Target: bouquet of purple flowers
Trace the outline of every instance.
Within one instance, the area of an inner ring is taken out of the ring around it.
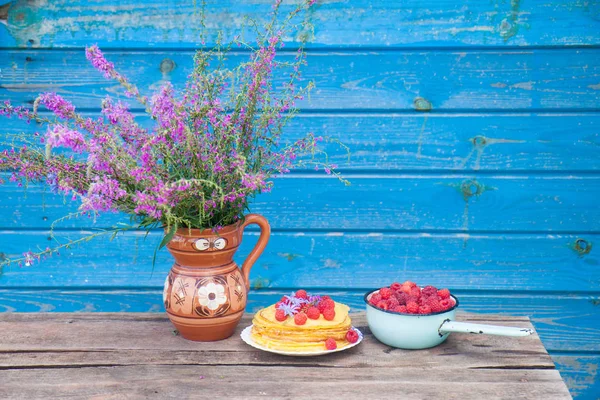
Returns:
[[[47,131],[19,146],[7,142],[0,154],[0,172],[8,171],[9,180],[25,186],[28,182],[41,182],[81,203],[78,213],[122,212],[130,215],[133,223],[100,231],[77,241],[24,254],[18,261],[29,264],[62,248],[99,235],[133,229],[165,228],[165,236],[161,245],[165,245],[177,228],[218,228],[240,221],[254,195],[272,190],[272,177],[299,166],[321,169],[342,179],[319,146],[322,138],[310,133],[300,140],[289,143],[282,139],[282,129],[295,112],[295,103],[307,95],[313,83],[301,85],[300,68],[305,62],[305,54],[301,45],[293,62],[277,62],[275,53],[284,45],[282,38],[293,21],[315,1],[307,0],[285,17],[278,16],[280,1],[275,4],[271,21],[257,34],[256,47],[251,47],[238,37],[226,46],[219,42],[212,49],[196,51],[193,69],[183,89],[178,91],[168,82],[152,97],[146,97],[125,77],[119,73],[96,46],[86,47],[86,57],[99,72],[121,84],[127,96],[137,100],[154,121],[150,130],[139,125],[127,104],[108,97],[102,101],[102,115],[97,118],[83,117],[69,101],[54,93],[44,93],[37,98],[32,109],[12,106],[9,101],[0,105],[0,114],[31,120],[47,125]],[[228,51],[235,44],[249,48],[249,60],[231,69],[224,66]],[[290,76],[282,87],[274,87],[272,79],[275,70]],[[40,105],[53,112],[54,118],[43,118],[37,113]]]

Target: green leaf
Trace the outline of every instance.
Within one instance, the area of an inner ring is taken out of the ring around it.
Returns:
[[[177,225],[175,224],[174,224],[171,229],[163,238],[158,248],[158,249],[162,249],[167,243],[171,241],[171,240],[174,236],[177,229]]]

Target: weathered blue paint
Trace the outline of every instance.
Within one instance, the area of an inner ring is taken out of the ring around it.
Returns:
[[[426,115],[414,112],[400,113],[350,113],[346,111],[331,113],[305,111],[295,117],[286,128],[286,139],[292,142],[304,136],[307,131],[343,142],[351,148],[351,154],[334,142],[323,143],[331,159],[343,169],[377,172],[382,170],[405,171],[494,171],[526,173],[532,171],[540,172],[557,171],[568,173],[600,170],[598,151],[600,144],[600,113],[430,113]],[[0,141],[5,141],[9,134],[42,132],[35,124],[12,122],[0,131]],[[150,119],[143,114],[137,114],[139,123],[143,126],[149,126]],[[91,116],[96,114],[85,112],[83,116]]]
[[[385,233],[365,233],[298,231],[287,232],[275,231],[268,250],[252,269],[251,280],[255,288],[319,287],[340,290],[347,288],[365,289],[381,286],[393,279],[404,281],[410,277],[419,281],[464,290],[478,290],[527,291],[561,293],[567,291],[575,295],[594,294],[600,282],[599,259],[594,248],[589,254],[580,254],[573,247],[578,240],[583,240],[592,245],[600,243],[600,235],[514,234],[499,234]],[[114,286],[134,288],[138,285],[149,287],[161,287],[171,260],[167,252],[159,253],[154,271],[150,268],[154,248],[161,238],[157,232],[145,239],[143,234],[128,234],[111,243],[108,238],[95,240],[85,247],[72,249],[64,254],[46,260],[43,268],[30,268],[13,265],[5,268],[2,280],[3,287],[110,287]],[[1,231],[2,249],[8,256],[15,256],[24,250],[24,246],[45,247],[48,243],[48,234],[43,231]],[[258,231],[247,234],[237,257],[237,261],[242,261],[256,242]],[[66,232],[73,240],[82,236],[78,232]]]
[[[314,110],[377,111],[413,110],[418,106],[414,99],[423,98],[430,102],[433,112],[446,111],[460,112],[476,110],[549,111],[598,110],[600,95],[600,57],[595,49],[561,48],[528,50],[448,49],[425,51],[408,50],[352,51],[309,51],[303,82],[314,81],[316,86],[309,99],[298,103],[300,108]],[[17,104],[30,105],[40,91],[54,91],[66,94],[80,108],[99,109],[101,100],[107,95],[121,92],[117,85],[92,69],[81,50],[43,51],[0,50],[0,67],[2,71],[1,94],[10,96]],[[193,64],[191,51],[115,51],[108,54],[118,70],[142,88],[143,94],[167,81],[171,81],[176,88],[182,88]],[[239,52],[229,55],[226,66],[234,66],[247,60],[247,52]],[[161,65],[166,58],[175,63],[176,68],[166,73],[161,70]],[[291,61],[295,54],[294,50],[280,53],[281,61]],[[275,85],[282,85],[287,75],[282,71],[275,76]],[[135,101],[123,98],[133,105]]]
[[[287,132],[291,141],[309,131],[346,142],[352,153],[350,160],[334,143],[326,146],[353,183],[348,188],[313,171],[300,171],[276,182],[274,193],[257,198],[254,210],[265,214],[274,226],[273,240],[252,272],[251,310],[269,304],[296,286],[326,292],[359,309],[363,291],[396,280],[409,279],[451,287],[460,296],[463,307],[469,311],[529,315],[576,399],[596,399],[600,393],[598,374],[600,346],[600,134],[600,4],[596,1],[424,1],[382,2],[354,1],[320,1],[311,18],[315,25],[305,77],[318,85]],[[70,99],[87,114],[97,113],[101,99],[119,90],[86,64],[81,46],[98,42],[123,73],[144,88],[154,89],[167,80],[180,87],[191,66],[191,51],[198,46],[198,8],[190,1],[133,0],[94,2],[0,0],[0,101],[8,98],[28,107],[40,91],[55,91]],[[171,259],[162,251],[153,272],[150,259],[160,233],[154,231],[145,242],[140,234],[130,233],[111,243],[103,239],[53,258],[40,267],[8,267],[0,277],[0,311],[161,311],[160,286]],[[0,186],[0,257],[47,245],[50,222],[76,209],[71,203],[32,184],[27,193],[13,185]],[[217,28],[230,36],[239,30],[244,15],[263,18],[271,3],[227,1],[209,3],[207,46],[213,44]],[[86,218],[64,221],[61,235],[78,238],[86,230],[109,226],[123,218],[109,214],[94,222]],[[0,143],[13,133],[36,131],[36,126],[0,119]],[[250,230],[238,257],[246,255],[257,234]],[[244,60],[248,53],[238,52],[229,57],[232,64]],[[303,32],[294,32],[289,38],[292,43]],[[146,125],[149,120],[140,114],[139,121]]]
[[[593,174],[526,174],[428,173],[349,173],[345,176],[351,181],[351,186],[344,186],[335,178],[313,171],[275,179],[275,187],[271,193],[257,196],[253,210],[268,217],[274,229],[298,230],[311,229],[335,231],[342,230],[376,232],[390,230],[394,231],[511,232],[596,232],[600,227],[600,208],[597,203],[600,190],[600,177]],[[0,228],[46,227],[69,211],[76,212],[76,205],[61,196],[52,195],[47,189],[34,185],[28,190],[7,185],[0,187],[0,195],[4,198],[0,206],[0,210],[5,217],[0,223]],[[109,227],[120,221],[127,221],[120,215],[112,214],[99,217],[94,227]],[[64,222],[63,227],[92,227],[90,218],[84,217]]]
[[[420,0],[390,1],[346,0],[344,1],[319,1],[311,19],[315,27],[315,38],[311,45],[317,47],[383,46],[388,47],[407,45],[430,47],[484,45],[543,46],[586,45],[600,41],[599,5],[596,1],[508,0],[482,1]],[[54,1],[50,4],[41,0],[13,0],[4,17],[8,24],[7,30],[0,31],[0,40],[10,46],[79,47],[95,41],[104,47],[194,47],[201,44],[199,36],[200,1],[130,0],[108,0],[100,2],[74,2],[67,0]],[[242,15],[249,15],[260,22],[267,20],[272,1],[209,1],[206,9],[209,44],[213,43],[219,30],[224,30],[226,39],[238,33],[243,23]],[[290,10],[294,2],[284,1],[284,10]],[[297,39],[303,32],[293,32],[289,40]]]

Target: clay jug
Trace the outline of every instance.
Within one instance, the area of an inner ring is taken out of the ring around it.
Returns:
[[[184,338],[195,341],[214,341],[224,339],[232,335],[245,310],[249,288],[249,276],[251,268],[263,251],[270,237],[270,226],[265,218],[256,214],[248,214],[242,222],[227,226],[216,232],[210,229],[206,230],[179,228],[167,246],[175,261],[166,279],[163,294],[164,306],[171,321]],[[241,270],[232,259],[241,243],[245,227],[251,224],[259,225],[261,232],[257,244],[242,265]]]

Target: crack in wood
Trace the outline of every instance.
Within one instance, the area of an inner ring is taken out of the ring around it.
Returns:
[[[188,366],[211,367],[229,367],[233,366],[240,367],[265,367],[270,368],[274,367],[281,368],[333,368],[356,369],[358,365],[343,366],[345,365],[327,365],[311,363],[301,364],[303,363],[294,363],[286,364],[280,363],[266,364],[257,362],[255,363],[178,363],[174,364],[170,363],[111,363],[101,364],[97,363],[91,364],[66,364],[44,365],[10,366],[0,366],[0,371],[17,370],[32,370],[55,369],[76,369],[99,368],[128,367],[145,366],[158,367],[162,366],[166,367],[175,366]],[[364,367],[370,367],[366,365]]]

